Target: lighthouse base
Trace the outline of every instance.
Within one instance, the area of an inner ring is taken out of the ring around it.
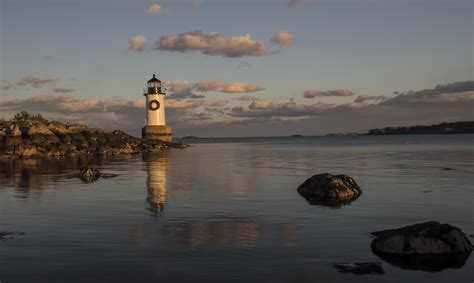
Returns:
[[[166,142],[171,142],[172,140],[172,129],[169,127],[164,125],[160,125],[158,126],[144,126],[142,129],[142,137],[143,139],[156,140],[160,140]]]

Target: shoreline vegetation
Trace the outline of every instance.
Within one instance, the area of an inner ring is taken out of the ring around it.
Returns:
[[[168,148],[183,148],[188,146],[183,143],[178,143],[164,142],[156,140],[147,140],[134,137],[121,130],[108,131],[102,128],[91,128],[84,124],[77,123],[73,124],[64,123],[57,121],[50,121],[42,117],[41,114],[31,115],[25,111],[21,111],[14,116],[11,120],[0,119],[0,158],[17,158],[52,157],[86,155],[116,155],[137,154],[143,152],[148,152],[157,151]]]
[[[411,134],[409,135],[420,134],[469,134],[474,133],[474,121],[459,121],[461,122],[456,122],[435,124],[427,126],[423,126],[415,125],[417,126],[399,127],[387,127],[379,129],[372,129],[368,131],[369,132],[363,135],[404,135]]]

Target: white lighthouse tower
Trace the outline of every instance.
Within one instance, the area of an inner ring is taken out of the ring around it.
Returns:
[[[161,81],[155,77],[155,73],[152,78],[147,82],[147,87],[144,91],[144,95],[146,98],[146,121],[144,126],[142,129],[142,138],[147,139],[152,139],[170,142],[172,141],[172,130],[170,127],[166,126],[164,96],[166,95],[161,90]]]

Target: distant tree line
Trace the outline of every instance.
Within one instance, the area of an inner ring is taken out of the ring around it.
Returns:
[[[461,121],[463,122],[444,123],[427,126],[419,126],[397,127],[387,127],[380,129],[370,129],[366,135],[392,135],[415,134],[451,134],[470,133],[474,133],[474,121]]]

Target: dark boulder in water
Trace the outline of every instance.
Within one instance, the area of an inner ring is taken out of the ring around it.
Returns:
[[[338,272],[345,273],[351,273],[359,275],[366,274],[378,274],[380,275],[386,273],[383,269],[382,264],[381,262],[365,262],[361,263],[343,263],[335,264],[334,267],[340,271]]]
[[[80,169],[79,178],[85,182],[93,182],[97,180],[101,177],[101,172],[97,169],[90,167],[84,167]]]
[[[472,251],[472,245],[461,229],[448,224],[444,224],[434,221],[431,221],[395,229],[386,230],[370,233],[376,237],[371,244],[372,251],[380,257],[390,263],[405,269],[420,270],[436,272],[448,268],[458,268],[462,267]]]
[[[344,175],[332,175],[328,173],[318,174],[311,177],[298,187],[297,191],[302,196],[311,204],[316,204],[337,207],[351,202],[356,199],[361,195],[362,191],[356,182],[351,177]]]

